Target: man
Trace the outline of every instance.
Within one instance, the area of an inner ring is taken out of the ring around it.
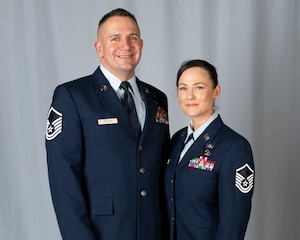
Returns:
[[[100,65],[93,74],[61,85],[56,88],[48,115],[46,134],[46,143],[49,180],[54,207],[63,239],[68,240],[90,240],[94,239],[109,240],[161,240],[161,217],[160,192],[161,168],[169,140],[168,110],[166,95],[152,86],[141,81],[135,77],[135,69],[141,57],[143,42],[140,36],[140,32],[135,16],[123,9],[116,9],[102,17],[99,23],[97,40],[95,44],[96,51],[100,59]],[[134,111],[130,111],[126,99],[133,100],[135,107]],[[121,82],[130,82],[129,92],[121,86]],[[136,111],[138,120],[134,123],[131,122],[131,114]]]

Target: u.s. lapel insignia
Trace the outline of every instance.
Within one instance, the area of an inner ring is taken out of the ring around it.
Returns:
[[[61,113],[52,107],[51,107],[48,113],[48,115],[46,125],[46,139],[48,140],[52,140],[58,135],[62,132],[62,113]]]
[[[107,89],[107,86],[105,85],[101,85],[100,87],[100,91],[103,92],[104,90],[104,93]]]
[[[235,186],[243,193],[249,193],[253,187],[254,183],[254,172],[248,164],[246,163],[241,167],[237,169],[236,168],[235,182]]]
[[[207,132],[206,134],[203,135],[205,136],[203,136],[205,140],[206,141],[210,140],[210,136]]]

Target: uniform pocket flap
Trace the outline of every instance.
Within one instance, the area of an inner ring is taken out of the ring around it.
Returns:
[[[113,213],[113,201],[111,197],[92,197],[91,200],[91,214],[94,215],[112,215]]]

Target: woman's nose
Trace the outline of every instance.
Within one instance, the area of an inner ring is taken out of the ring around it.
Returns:
[[[192,99],[194,98],[194,94],[193,90],[188,90],[187,93],[187,99],[191,100]]]

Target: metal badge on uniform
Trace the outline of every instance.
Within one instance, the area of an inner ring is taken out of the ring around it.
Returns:
[[[210,143],[205,145],[206,149],[213,149],[214,148],[214,144]]]
[[[194,158],[189,161],[188,167],[193,168],[199,169],[207,171],[213,171],[215,165],[215,161],[212,161],[208,159],[208,158],[204,156],[200,156],[199,158]]]
[[[243,193],[249,193],[252,188],[253,188],[254,182],[254,172],[248,164],[246,164],[241,167],[237,169],[236,168],[235,182],[235,186]]]
[[[210,143],[208,145],[207,143],[204,147],[204,155],[208,157],[211,155],[211,151],[213,150],[214,146],[214,144]]]
[[[149,89],[146,87],[144,88],[146,93],[150,93]]]
[[[114,124],[118,124],[118,119],[116,118],[108,118],[104,119],[98,119],[98,125],[107,125]]]
[[[100,87],[100,91],[106,91],[107,90],[107,86],[105,85],[101,85]]]
[[[211,155],[211,151],[209,149],[205,149],[204,151],[204,155],[208,157],[209,156]]]
[[[62,132],[62,113],[61,113],[52,107],[51,107],[48,113],[46,125],[46,139],[48,140],[52,140],[58,135]]]
[[[206,141],[210,140],[210,135],[206,133],[207,134],[203,134],[205,135],[203,136],[205,140]]]

